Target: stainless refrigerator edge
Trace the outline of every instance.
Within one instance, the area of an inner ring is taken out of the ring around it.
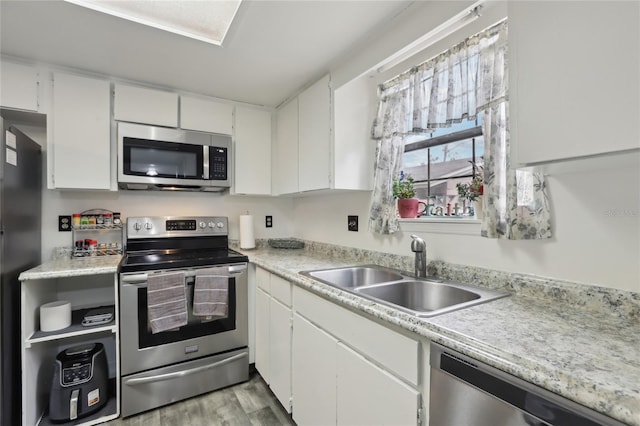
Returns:
[[[0,343],[1,380],[0,393],[0,425],[16,425],[21,423],[21,363],[20,286],[18,279],[20,273],[41,263],[41,217],[42,163],[41,147],[18,129],[10,125],[4,118],[0,117],[0,139],[1,143],[0,162]]]

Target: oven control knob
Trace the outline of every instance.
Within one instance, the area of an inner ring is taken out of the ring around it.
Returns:
[[[219,228],[223,228],[224,227],[224,223],[222,222],[217,222],[216,226]]]
[[[136,222],[133,226],[133,228],[137,231],[139,231],[142,227],[141,223],[140,222]]]
[[[147,222],[146,224],[145,222],[145,229],[147,230],[151,230],[153,226],[151,222]]]
[[[208,225],[209,228],[214,228],[215,226],[214,222],[209,222]]]
[[[199,227],[203,229],[206,228],[207,224],[206,226],[206,223],[203,221],[199,223]]]

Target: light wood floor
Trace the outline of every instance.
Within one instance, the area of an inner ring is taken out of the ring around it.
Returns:
[[[216,425],[261,426],[296,425],[276,399],[260,376],[256,373],[252,373],[249,381],[166,406],[123,419],[121,418],[104,424],[111,426],[208,426]]]

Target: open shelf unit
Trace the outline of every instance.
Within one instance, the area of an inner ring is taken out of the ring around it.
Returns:
[[[120,386],[118,378],[120,374],[119,355],[117,288],[117,274],[113,273],[92,274],[89,272],[85,275],[63,277],[53,276],[45,278],[26,280],[21,283],[21,295],[22,363],[22,424],[27,426],[52,424],[47,416],[54,362],[57,354],[70,347],[83,344],[98,342],[103,344],[107,355],[109,384],[108,399],[106,405],[94,414],[56,425],[91,425],[117,418],[120,412],[120,404],[119,400]],[[71,302],[72,312],[72,325],[63,329],[46,332],[40,331],[39,306],[57,300],[65,300]],[[113,307],[114,319],[109,323],[88,327],[82,326],[81,322],[86,312],[92,309],[106,306]]]

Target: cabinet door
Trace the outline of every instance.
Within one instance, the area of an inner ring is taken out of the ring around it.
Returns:
[[[333,98],[334,124],[333,146],[334,150],[333,161],[333,189],[359,190],[371,190],[373,186],[373,171],[376,143],[371,138],[371,128],[377,102],[375,85],[370,78],[363,76],[348,83],[335,90]]]
[[[298,164],[298,99],[296,98],[285,105],[277,111],[277,131],[274,167],[275,191],[276,194],[288,194],[298,192],[298,173],[299,169]]]
[[[180,123],[181,128],[191,130],[230,135],[232,134],[233,110],[233,105],[217,101],[194,97],[186,96],[180,96]]]
[[[36,68],[28,65],[13,63],[2,60],[0,64],[0,94],[0,105],[4,107],[33,111],[38,111],[38,72]]]
[[[321,189],[326,189],[330,187],[330,166],[331,104],[329,83],[331,78],[327,75],[299,95],[299,191],[305,191]]]
[[[259,288],[256,288],[255,309],[255,367],[268,385],[270,382],[269,355],[270,349],[270,299],[269,295]]]
[[[53,109],[52,114],[53,140],[50,146],[53,153],[53,184],[55,188],[84,189],[111,189],[110,108],[110,85],[108,81],[59,73],[55,73],[53,84]]]
[[[269,369],[270,381],[269,385],[274,394],[286,410],[287,412],[291,412],[290,400],[291,396],[291,325],[292,321],[291,314],[292,310],[271,297],[269,326],[270,350],[269,357],[270,365]]]
[[[640,3],[622,1],[558,2],[508,1],[509,31],[510,97],[510,128],[514,163],[527,164],[579,157],[640,148],[640,128],[637,123],[640,112],[640,35]]]
[[[271,111],[248,108],[238,106],[235,112],[235,126],[234,130],[235,152],[234,160],[235,164],[234,192],[240,194],[271,195]]]
[[[292,346],[292,377],[293,409],[293,418],[299,426],[314,425],[323,426],[336,424],[336,370],[337,340],[312,324],[298,314],[294,314]]]
[[[114,98],[114,119],[120,121],[124,121],[171,127],[178,127],[178,94],[174,93],[139,87],[131,86],[120,84],[116,84]]]
[[[337,348],[337,425],[416,425],[418,421],[418,411],[420,407],[420,393],[408,386],[387,372],[379,368],[343,344],[338,343]]]

